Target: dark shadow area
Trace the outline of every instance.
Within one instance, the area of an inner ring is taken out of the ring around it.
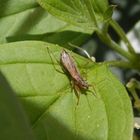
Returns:
[[[0,18],[5,15],[6,11],[8,7],[8,4],[10,0],[0,0]]]
[[[21,140],[25,140],[34,139],[33,136],[33,135],[30,125],[29,127],[29,122],[26,116],[24,111],[23,110],[22,106],[16,96],[14,92],[7,81],[4,76],[0,73],[0,139],[3,140],[9,140],[7,139],[14,140],[16,139]]]
[[[68,44],[70,43],[74,44],[78,46],[84,43],[90,36],[87,34],[82,33],[78,32],[70,31],[63,31],[61,32],[55,32],[43,34],[35,35],[24,34],[22,35],[17,35],[12,37],[8,37],[7,40],[8,42],[23,41],[28,40],[32,40],[45,41],[49,43],[57,44],[63,47],[67,48],[71,48],[72,47]]]

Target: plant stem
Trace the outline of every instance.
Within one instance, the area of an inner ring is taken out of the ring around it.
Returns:
[[[134,58],[133,55],[132,55],[128,52],[123,49],[114,41],[113,41],[109,35],[110,34],[105,33],[107,34],[103,34],[102,32],[97,31],[97,33],[99,37],[104,43],[117,52],[132,62],[133,60],[134,62]]]
[[[136,102],[137,100],[140,104],[140,102],[139,98],[135,90],[134,89],[130,90],[130,91],[132,95]]]
[[[138,109],[140,112],[140,100],[138,94],[136,93],[136,89],[139,83],[138,84],[137,80],[133,79],[131,79],[127,84],[126,86],[130,92],[133,97],[135,101],[134,103],[134,107]]]
[[[134,51],[133,47],[129,41],[124,31],[120,26],[115,20],[111,20],[110,23],[110,24],[114,30],[115,30],[118,35],[119,35],[120,39],[122,39],[126,45],[126,47],[127,47],[129,52],[135,54],[135,49]]]
[[[109,66],[116,67],[118,67],[128,69],[134,69],[140,71],[140,65],[136,65],[128,61],[124,61],[122,60],[120,61],[115,60],[111,61],[106,61],[102,63],[105,64]]]

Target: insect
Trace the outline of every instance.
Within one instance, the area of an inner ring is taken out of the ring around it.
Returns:
[[[72,85],[75,91],[76,95],[78,99],[77,104],[79,103],[80,94],[79,93],[80,90],[88,90],[90,85],[87,83],[88,82],[84,80],[79,71],[74,61],[70,55],[64,50],[62,50],[60,57],[60,62],[63,67],[64,71],[69,75]]]
[[[88,87],[92,85],[89,85],[87,81],[85,80],[84,79],[81,75],[73,59],[68,52],[64,49],[63,49],[60,55],[60,61],[56,60],[58,64],[59,63],[61,65],[62,69],[64,72],[65,73],[66,73],[71,82],[72,86],[72,88],[73,88],[78,99],[77,102],[77,106],[79,103],[80,95],[79,91],[88,91],[92,92],[88,89],[90,88]],[[55,66],[54,64],[54,68],[58,71],[60,72]],[[49,52],[49,54],[53,62],[53,60],[51,56]],[[47,47],[48,51],[50,51],[49,48],[48,49]]]

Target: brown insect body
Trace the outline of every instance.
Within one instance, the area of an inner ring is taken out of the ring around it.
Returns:
[[[60,60],[60,62],[56,60],[59,64],[61,64],[62,67],[64,71],[68,76],[71,82],[72,86],[75,91],[75,93],[78,99],[77,104],[78,106],[79,102],[80,94],[78,91],[84,90],[86,91],[90,91],[89,88],[89,86],[92,86],[88,84],[87,81],[84,80],[79,71],[74,61],[67,51],[66,51],[63,49],[61,53]],[[55,66],[54,64],[54,68],[58,71],[60,72]],[[51,57],[52,61],[54,60]],[[49,52],[49,49],[48,50]]]
[[[76,65],[73,60],[71,56],[64,50],[63,50],[61,54],[60,61],[63,66],[65,71],[69,74],[72,81],[75,89],[76,91],[78,90],[85,89],[83,90],[88,90],[89,86],[89,84],[84,80],[80,74],[80,73],[77,67],[76,66]]]

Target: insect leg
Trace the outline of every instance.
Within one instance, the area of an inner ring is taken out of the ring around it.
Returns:
[[[77,102],[76,105],[80,104],[79,103],[80,97],[79,89],[80,90],[73,80],[71,78],[71,82],[72,90],[74,90],[74,92],[77,98]]]
[[[76,85],[74,85],[74,88],[75,94],[77,98],[77,103],[76,103],[78,106],[80,98],[80,93],[79,92],[80,90],[78,86]]]
[[[65,73],[56,68],[55,63],[51,55],[52,54],[56,61],[58,65],[62,65],[60,63],[55,57],[53,53],[53,51],[52,53],[48,47],[47,46],[48,53],[50,57],[53,64],[54,69],[59,72],[64,74]]]
[[[92,87],[94,91],[94,93],[92,90],[88,89],[87,91],[91,92],[96,98],[97,96],[97,94],[95,93],[97,93],[94,85],[89,85],[89,87]]]

